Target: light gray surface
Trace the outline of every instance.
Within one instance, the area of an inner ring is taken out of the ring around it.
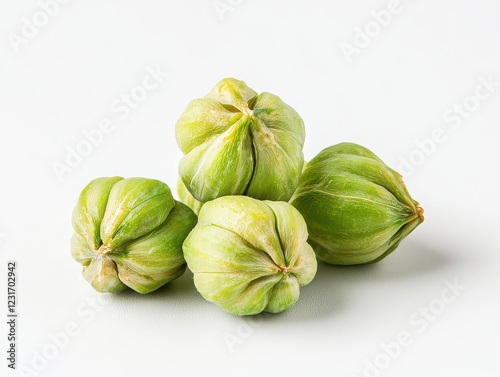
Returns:
[[[229,376],[280,375],[378,376],[365,365],[376,362],[386,367],[379,376],[499,376],[498,345],[500,330],[498,221],[500,86],[480,90],[478,101],[470,98],[488,77],[500,83],[500,7],[498,1],[402,1],[388,24],[349,63],[341,50],[342,42],[353,44],[357,28],[375,27],[372,12],[388,8],[389,1],[236,1],[220,20],[212,1],[72,1],[61,7],[38,32],[15,50],[9,40],[22,33],[23,18],[44,20],[36,1],[3,2],[0,14],[0,167],[2,174],[0,189],[0,288],[5,290],[6,260],[18,260],[19,363],[29,368],[39,367],[38,376],[143,375]],[[425,208],[426,220],[389,258],[374,266],[343,268],[320,265],[316,279],[301,291],[299,303],[285,314],[251,320],[233,317],[197,295],[190,272],[163,290],[143,297],[131,292],[102,298],[102,303],[91,304],[99,295],[82,279],[80,266],[69,257],[70,215],[81,188],[96,176],[140,176],[162,179],[175,189],[179,153],[172,126],[189,101],[208,92],[218,79],[234,75],[256,90],[274,92],[298,111],[307,125],[305,156],[309,160],[324,147],[346,140],[366,145],[393,167],[402,171],[401,158],[422,162],[405,180],[412,195]],[[116,127],[60,181],[53,170],[54,162],[64,163],[68,147],[74,148],[85,139],[83,132],[96,128],[107,117]],[[169,73],[136,109],[113,111],[113,104],[148,76],[148,66]],[[439,133],[442,128],[446,139],[419,161],[416,143]],[[464,101],[476,108],[462,121],[450,119],[449,108]],[[405,336],[412,342],[389,360],[382,346]],[[418,310],[430,307],[443,312],[424,321]],[[54,357],[45,363],[33,363],[34,354],[52,352]],[[1,350],[7,347],[5,326],[0,327]],[[464,288],[454,292],[442,291],[455,281]],[[69,326],[75,336],[54,338]],[[7,370],[3,356],[0,375],[18,375]]]

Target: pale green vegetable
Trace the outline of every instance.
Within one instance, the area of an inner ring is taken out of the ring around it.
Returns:
[[[184,242],[183,249],[188,266],[194,274],[195,286],[204,298],[215,303],[223,309],[235,315],[245,315],[256,314],[264,311],[274,313],[282,312],[295,304],[299,297],[299,287],[307,285],[315,276],[317,264],[314,252],[307,242],[308,235],[306,225],[300,213],[287,202],[260,201],[246,196],[227,196],[205,203],[199,212],[199,222]]]
[[[174,200],[167,185],[157,180],[141,178],[132,178],[112,177],[110,178],[98,178],[89,183],[84,189],[73,212],[72,221],[75,232],[71,241],[71,253],[74,259],[83,265],[83,276],[98,292],[117,292],[129,287],[140,293],[149,293],[183,274],[186,265],[182,252],[182,243],[196,223],[197,217],[187,206]]]
[[[296,111],[286,104],[277,96],[266,92],[259,94],[252,90],[242,81],[230,77],[219,82],[209,94],[190,103],[176,124],[176,140],[184,155],[179,167],[179,174],[189,192],[199,201],[206,202],[222,196],[231,195],[245,195],[263,200],[288,200],[296,188],[303,165],[303,148],[305,133],[303,121]]]
[[[177,191],[180,201],[192,209],[195,214],[198,214],[200,210],[203,205],[203,203],[199,201],[195,198],[192,195],[188,190],[179,176],[177,183]]]
[[[354,264],[373,263],[381,260],[397,248],[401,241],[423,222],[423,209],[410,196],[401,176],[385,164],[374,154],[364,147],[350,143],[342,143],[324,149],[306,165],[297,189],[290,202],[303,216],[309,229],[309,242],[313,247],[319,259],[330,264],[349,265]]]

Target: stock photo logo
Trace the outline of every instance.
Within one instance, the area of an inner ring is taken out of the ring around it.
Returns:
[[[65,149],[65,158],[61,161],[54,161],[52,164],[52,169],[59,182],[63,182],[65,176],[73,172],[83,161],[87,157],[93,152],[95,148],[102,144],[107,136],[111,134],[116,128],[117,121],[109,116],[100,119],[97,127],[82,131],[83,137],[73,145],[68,145]],[[160,66],[156,65],[155,67],[149,66],[145,68],[146,73],[139,84],[135,85],[129,92],[122,94],[111,102],[111,113],[115,115],[119,121],[123,121],[148,98],[150,94],[160,86],[169,75],[169,73],[162,70]]]
[[[242,344],[254,334],[256,329],[257,329],[264,323],[265,319],[271,317],[272,314],[264,312],[257,315],[253,316],[242,317],[242,323],[238,324],[232,331],[228,332],[224,332],[222,336],[225,344],[228,350],[232,354],[234,354],[238,346],[242,345]]]
[[[404,350],[408,348],[431,327],[433,323],[439,320],[444,314],[447,308],[457,300],[467,288],[455,278],[453,281],[447,280],[443,282],[444,287],[441,290],[439,296],[429,301],[426,306],[421,306],[409,315],[408,320],[408,328],[400,331],[392,340],[380,343],[380,351],[370,358],[363,359],[363,372],[358,374],[353,374],[349,377],[378,377],[382,376],[384,371],[388,369],[392,364],[395,361],[404,354]]]
[[[43,373],[54,359],[69,346],[72,340],[80,335],[84,330],[85,326],[91,323],[95,320],[99,313],[103,311],[109,300],[108,296],[98,295],[93,295],[88,297],[77,306],[75,312],[75,319],[68,321],[59,331],[47,333],[47,342],[36,349],[31,349],[31,358],[25,357],[25,364],[20,364],[18,370],[21,377],[35,377],[45,374]]]
[[[395,16],[401,13],[404,9],[404,5],[398,0],[392,0],[387,3],[386,7],[377,11],[373,9],[370,13],[370,20],[365,23],[362,28],[356,27],[354,29],[354,35],[351,42],[342,41],[339,45],[340,49],[347,62],[351,64],[354,55],[358,55],[367,47],[371,44],[373,40],[381,34],[385,28],[389,27]]]
[[[214,0],[213,5],[214,9],[220,21],[224,21],[226,16],[224,15],[228,12],[232,13],[235,9],[243,3],[243,0]]]
[[[399,156],[400,161],[398,171],[405,177],[412,175],[418,167],[422,166],[426,161],[430,157],[437,151],[439,146],[446,142],[453,131],[457,131],[474,113],[478,111],[485,101],[489,100],[496,92],[498,87],[500,87],[500,81],[496,81],[493,74],[486,76],[479,76],[474,91],[444,111],[442,118],[445,126],[435,127],[427,138],[415,140],[415,148],[406,156]]]
[[[21,26],[18,32],[8,32],[7,37],[13,50],[16,54],[19,53],[20,49],[23,45],[26,45],[38,35],[40,31],[50,23],[50,20],[57,16],[61,10],[62,6],[68,4],[72,0],[44,0],[38,2],[39,9],[29,17],[21,17]]]

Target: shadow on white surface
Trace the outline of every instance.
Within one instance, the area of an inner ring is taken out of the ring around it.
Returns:
[[[329,318],[348,310],[356,302],[363,299],[365,287],[388,282],[406,284],[410,284],[410,280],[423,279],[427,276],[435,273],[444,274],[446,270],[456,267],[458,261],[445,257],[443,253],[429,246],[410,241],[408,241],[391,255],[378,263],[356,266],[331,266],[319,261],[317,275],[309,285],[301,288],[301,294],[299,300],[294,307],[284,313],[266,316],[265,322],[270,323],[317,320],[319,318]],[[184,275],[154,292],[146,295],[141,295],[131,290],[127,290],[112,297],[118,300],[122,299],[145,303],[146,301],[171,303],[184,308],[188,311],[205,302],[194,286],[192,273],[188,269]],[[221,315],[230,315],[221,311]]]
[[[430,275],[439,274],[445,276],[450,269],[454,269],[459,262],[458,258],[454,259],[445,256],[444,252],[430,246],[410,241],[409,240],[385,259],[375,264],[370,264],[354,266],[334,266],[319,262],[317,275],[309,285],[301,289],[301,296],[295,307],[281,315],[291,320],[313,320],[323,317],[331,317],[348,309],[355,302],[363,299],[366,295],[365,288],[387,282],[405,284],[411,284],[416,280],[425,279]]]
[[[436,248],[430,246],[408,241],[407,243],[382,260],[377,263],[353,266],[334,266],[319,262],[318,274],[317,279],[324,275],[328,278],[341,279],[347,281],[354,279],[359,281],[381,279],[403,279],[420,276],[451,267],[459,261],[453,260],[446,256]]]
[[[186,269],[186,272],[180,277],[158,289],[157,290],[147,294],[141,294],[136,292],[131,289],[127,289],[112,296],[117,299],[122,298],[128,300],[155,301],[159,300],[172,301],[178,301],[178,304],[185,300],[185,305],[188,306],[191,300],[203,299],[199,294],[196,289],[193,282],[193,275],[189,269]]]
[[[418,243],[412,240],[408,240],[391,254],[378,263],[372,265],[360,266],[370,268],[374,278],[379,279],[403,279],[411,277],[416,277],[446,269],[455,265],[460,261],[458,259],[452,259],[447,255],[451,255],[449,251],[445,252],[436,246]]]

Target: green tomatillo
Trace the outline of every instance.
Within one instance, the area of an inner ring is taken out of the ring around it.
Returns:
[[[276,313],[284,311],[294,305],[299,297],[299,288],[308,284],[314,278],[317,267],[316,257],[312,248],[307,242],[307,227],[300,213],[292,206],[285,202],[260,201],[246,196],[226,196],[203,204],[199,214],[199,222],[184,242],[183,250],[189,269],[193,272],[195,286],[204,298],[215,303],[223,309],[235,315],[249,315],[264,312]]]
[[[138,178],[106,177],[93,180],[83,189],[73,213],[72,221],[75,232],[71,240],[71,256],[83,266],[83,276],[99,292],[118,292],[128,287],[140,293],[150,293],[184,273],[186,265],[182,252],[182,243],[198,221],[193,211],[183,204],[174,200],[168,187],[165,183],[152,179]]]
[[[231,78],[221,80],[206,96],[191,101],[178,121],[175,128],[177,143],[184,154],[179,167],[179,174],[188,191],[200,202],[206,202],[222,196],[231,195],[244,195],[263,200],[288,201],[296,188],[303,165],[303,148],[305,133],[303,120],[297,112],[275,95],[265,92],[258,94],[241,81]]]
[[[329,264],[344,265],[371,263],[379,261],[396,249],[402,240],[412,232],[423,220],[423,209],[410,196],[401,176],[385,164],[374,154],[362,146],[350,143],[342,143],[327,148],[322,151],[307,164],[300,179],[299,185],[290,202],[302,215],[307,223],[309,234],[309,242],[313,247],[319,259]]]

